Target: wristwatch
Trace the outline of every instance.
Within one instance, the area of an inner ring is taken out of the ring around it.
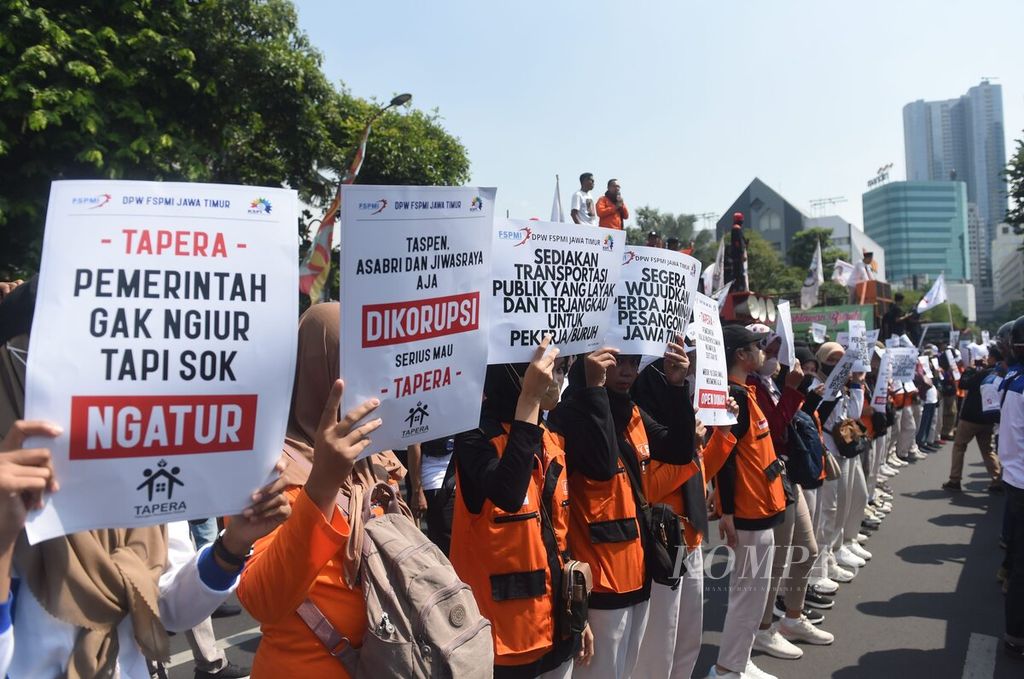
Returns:
[[[218,535],[212,546],[215,555],[225,562],[239,569],[243,568],[245,564],[253,554],[253,550],[251,546],[246,554],[240,556],[232,553],[223,545],[223,539],[226,529],[222,529]]]

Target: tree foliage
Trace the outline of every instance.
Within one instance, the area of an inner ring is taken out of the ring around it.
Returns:
[[[650,206],[643,206],[636,209],[636,227],[626,229],[627,243],[633,245],[646,245],[647,234],[652,231],[658,232],[664,242],[673,237],[678,239],[682,247],[687,247],[692,240],[695,244],[695,248],[699,248],[714,240],[714,232],[696,229],[696,216],[691,214],[682,214],[674,215]]]
[[[6,181],[0,188],[0,277],[29,273],[36,268],[50,180],[93,178],[240,183],[293,187],[304,201],[319,206],[331,195],[333,180],[343,168],[373,105],[331,85],[321,70],[321,56],[298,26],[295,9],[288,0],[137,0],[133,2],[75,2],[55,0],[0,0],[0,99],[0,169]],[[408,115],[388,114],[377,125],[363,172],[364,180],[394,183],[459,183],[469,175],[464,147],[441,128],[438,115],[415,111]]]
[[[1006,217],[1007,223],[1013,226],[1016,233],[1024,233],[1024,138],[1016,140],[1016,151],[1009,161],[1005,174],[1008,184],[1008,194],[1012,204]]]

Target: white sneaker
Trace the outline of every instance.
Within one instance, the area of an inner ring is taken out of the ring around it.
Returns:
[[[730,672],[718,673],[717,665],[713,665],[710,672],[707,676],[707,679],[743,679],[743,674],[736,672],[728,671]]]
[[[919,451],[912,451],[909,456],[910,459],[917,460],[921,460],[926,459],[927,455]]]
[[[866,561],[856,555],[848,549],[846,545],[843,545],[836,554],[837,561],[838,565],[844,568],[859,568],[866,565]]]
[[[773,624],[769,629],[757,631],[752,648],[780,659],[798,659],[803,656],[803,651],[783,637],[779,632],[777,624]],[[744,674],[750,673],[749,665]]]
[[[830,595],[835,594],[839,589],[839,583],[829,578],[819,578],[810,581],[809,585],[813,587],[819,594]]]
[[[888,477],[892,477],[896,476],[899,472],[897,470],[885,463],[883,463],[879,469],[879,474]]]
[[[866,561],[871,560],[872,556],[870,552],[865,549],[855,541],[847,544],[846,547],[855,555]]]
[[[779,633],[789,641],[799,641],[816,645],[831,645],[834,640],[834,635],[813,625],[804,615],[797,619],[783,618],[780,624]]]
[[[890,514],[893,508],[892,504],[884,501],[880,500],[873,504],[873,506],[876,512],[880,512],[884,514]]]
[[[889,503],[893,500],[893,496],[891,494],[881,490],[876,490],[875,493],[874,498],[880,501]]]
[[[838,565],[830,565],[828,572],[828,578],[838,583],[847,583],[852,582],[856,574]]]
[[[908,464],[905,460],[894,454],[893,456],[889,458],[886,462],[891,468],[898,469],[907,466]]]
[[[755,665],[752,660],[749,660],[742,674],[742,678],[759,679],[777,679],[776,675],[771,675]]]
[[[862,533],[858,533],[854,540],[860,544],[865,544],[869,540],[868,536]]]
[[[872,508],[866,507],[864,511],[864,517],[868,519],[874,520],[880,522],[885,518],[885,515],[879,512],[877,512]]]

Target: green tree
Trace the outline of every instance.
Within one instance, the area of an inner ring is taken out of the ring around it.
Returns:
[[[664,213],[653,207],[643,206],[636,209],[636,226],[626,229],[627,243],[633,245],[645,245],[649,231],[659,232],[664,242],[673,237],[678,239],[682,247],[687,247],[692,240],[695,244],[695,248],[699,248],[714,240],[714,231],[695,229],[696,215]]]
[[[830,229],[819,227],[815,227],[794,234],[788,253],[790,263],[806,275],[809,270],[817,243],[821,243],[822,251],[823,277],[825,281],[819,291],[819,299],[826,304],[845,304],[848,300],[848,293],[846,288],[831,280],[831,275],[834,268],[836,259],[842,259],[847,255],[844,251],[832,246],[832,233]]]
[[[310,204],[322,206],[354,145],[371,104],[333,87],[321,72],[321,56],[298,27],[295,9],[288,0],[180,0],[90,3],[55,0],[0,0],[0,98],[0,171],[6,180],[0,188],[0,279],[36,270],[50,180],[88,178],[199,181],[291,186]],[[436,114],[415,112],[407,116],[387,115],[377,128],[363,177],[396,183],[460,181],[467,175],[468,161],[460,143],[443,132]]]
[[[1016,234],[1024,233],[1024,138],[1016,140],[1016,151],[1009,161],[1005,174],[1008,184],[1008,194],[1013,205],[1008,212],[1006,218],[1007,223],[1014,227]]]
[[[950,309],[947,309],[947,303],[942,303],[921,315],[921,321],[925,323],[949,323],[951,309],[954,327],[962,330],[971,326],[962,308],[955,304],[950,304]],[[903,308],[908,312],[916,307],[918,303],[928,290],[901,290],[904,297]]]

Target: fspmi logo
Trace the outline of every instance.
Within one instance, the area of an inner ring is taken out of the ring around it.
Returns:
[[[383,198],[376,201],[366,201],[358,203],[357,207],[360,212],[368,212],[372,215],[380,214],[382,212],[388,207],[388,200]]]
[[[156,469],[148,468],[144,469],[142,474],[144,479],[137,487],[137,491],[146,493],[146,504],[135,506],[136,517],[170,515],[184,513],[187,508],[184,500],[174,500],[174,492],[176,487],[184,487],[184,482],[177,476],[182,472],[179,466],[168,467],[167,462],[162,459],[156,464]]]
[[[474,212],[482,211],[484,206],[483,199],[479,196],[475,196],[472,200],[470,204],[469,211]]]
[[[259,196],[251,201],[248,210],[248,214],[272,214],[272,204],[270,200]]]
[[[92,196],[81,196],[72,198],[72,205],[89,209],[95,209],[103,207],[110,202],[112,198],[111,194],[104,193]]]
[[[421,401],[418,401],[415,407],[409,409],[408,414],[404,421],[408,427],[402,433],[402,437],[406,438],[427,432],[429,431],[429,425],[425,422],[430,415],[429,410],[429,406]]]
[[[612,251],[614,247],[614,240],[610,234],[603,239],[602,246],[603,251]]]

